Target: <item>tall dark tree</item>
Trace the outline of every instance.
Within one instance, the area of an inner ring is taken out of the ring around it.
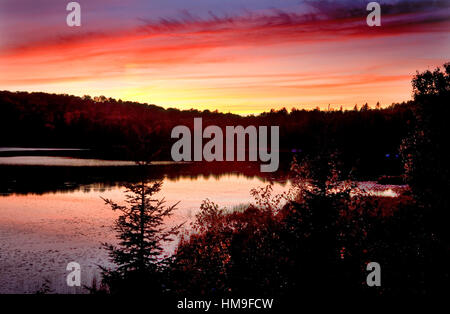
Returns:
[[[148,291],[161,292],[162,280],[162,275],[171,258],[163,256],[163,244],[174,240],[181,226],[180,224],[167,229],[164,225],[164,219],[172,215],[178,203],[167,207],[164,199],[155,199],[153,195],[161,190],[162,181],[149,183],[143,180],[138,184],[131,184],[126,186],[126,205],[121,205],[109,199],[104,199],[106,204],[110,205],[112,210],[122,212],[115,222],[114,228],[118,233],[117,237],[119,240],[118,245],[104,243],[104,247],[108,250],[111,260],[117,265],[117,269],[107,269],[102,267],[103,281],[112,293],[144,293]]]
[[[425,265],[423,280],[433,292],[443,293],[437,287],[443,287],[450,279],[448,268],[450,261],[450,235],[448,224],[450,217],[450,199],[449,195],[450,183],[450,151],[448,147],[448,135],[450,131],[448,120],[450,113],[450,63],[446,63],[442,68],[438,68],[433,71],[427,71],[417,74],[412,81],[414,97],[414,104],[415,126],[412,134],[403,141],[401,149],[404,160],[407,178],[417,205],[415,210],[407,213],[411,218],[405,221],[410,221],[417,226],[413,231],[418,239],[415,244],[414,252],[416,256],[424,256],[418,264]],[[411,217],[414,213],[416,217]]]
[[[450,156],[448,147],[448,135],[450,131],[448,120],[450,113],[450,63],[446,63],[443,67],[417,74],[412,81],[414,97],[414,110],[416,125],[410,137],[405,139],[401,148],[405,162],[405,168],[408,180],[416,198],[424,208],[426,212],[430,212],[429,218],[434,219],[429,222],[438,227],[439,232],[446,233],[449,237],[447,223],[450,218],[450,200],[448,192],[450,188],[449,174],[450,170],[449,164]]]

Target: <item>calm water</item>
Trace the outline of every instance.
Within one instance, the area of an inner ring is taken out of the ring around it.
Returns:
[[[100,243],[107,242],[113,243],[115,233],[110,229],[117,214],[106,206],[100,197],[110,198],[122,203],[124,199],[124,183],[138,181],[141,176],[136,166],[130,162],[46,156],[14,156],[0,158],[1,176],[0,189],[0,293],[33,293],[40,288],[44,280],[48,279],[54,292],[66,293],[81,292],[65,285],[66,265],[73,260],[82,266],[82,284],[90,284],[93,277],[98,276],[98,268],[95,264],[108,265],[108,260],[104,250],[100,247]],[[178,209],[166,222],[168,226],[186,221],[187,228],[194,217],[204,199],[208,198],[221,206],[231,209],[237,205],[251,203],[250,189],[267,184],[267,178],[261,178],[251,174],[253,170],[249,169],[238,172],[227,172],[220,169],[205,169],[190,165],[163,163],[157,163],[145,173],[146,178],[164,180],[163,188],[158,196],[166,199],[168,205],[180,201]],[[281,192],[287,188],[286,182],[278,181],[274,185],[275,192]],[[167,247],[168,252],[173,251],[175,243]]]
[[[66,266],[70,261],[78,262],[82,268],[82,284],[90,285],[93,278],[99,275],[97,264],[109,265],[106,253],[99,245],[103,242],[113,243],[115,239],[111,226],[117,214],[113,212],[105,205],[100,197],[110,198],[122,203],[124,196],[124,183],[138,181],[144,174],[146,178],[164,180],[163,188],[158,196],[166,199],[168,205],[179,201],[178,209],[171,218],[166,221],[167,226],[187,221],[187,228],[198,211],[202,200],[207,198],[230,210],[238,205],[247,204],[253,201],[250,193],[250,189],[268,184],[269,180],[274,182],[274,193],[281,193],[289,188],[289,184],[280,174],[269,177],[259,177],[252,166],[241,165],[228,168],[210,167],[206,170],[204,165],[168,163],[157,163],[143,173],[133,163],[120,161],[108,161],[51,156],[9,156],[0,158],[1,177],[0,184],[0,293],[32,293],[38,291],[45,279],[49,280],[53,292],[66,293],[83,292],[65,285]],[[372,183],[364,183],[376,193],[389,196],[396,196],[395,187],[377,186]],[[174,249],[175,243],[167,247],[168,254]]]

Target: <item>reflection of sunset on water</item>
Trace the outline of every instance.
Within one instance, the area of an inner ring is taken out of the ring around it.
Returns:
[[[110,229],[117,215],[99,197],[110,198],[121,203],[124,199],[124,187],[105,188],[93,187],[87,192],[80,190],[62,193],[46,193],[42,195],[13,195],[0,197],[0,233],[2,240],[0,244],[2,270],[0,272],[0,292],[21,292],[28,287],[32,292],[37,290],[44,277],[48,276],[59,279],[64,278],[65,265],[70,261],[77,261],[88,270],[89,277],[98,272],[97,263],[107,263],[106,252],[99,247],[102,242],[115,242],[115,233]],[[174,180],[165,180],[161,192],[155,196],[165,198],[168,206],[180,201],[177,209],[167,222],[168,226],[187,221],[186,227],[188,227],[206,196],[221,206],[231,209],[236,205],[252,202],[249,189],[264,185],[260,179],[229,174],[218,179],[201,177],[195,180],[185,178]],[[31,278],[30,286],[20,286],[20,282],[16,282],[15,287],[5,283],[16,281],[16,276],[23,278]],[[280,193],[288,187],[274,183],[274,193]],[[167,250],[172,251],[177,242],[173,242]],[[61,289],[65,289],[63,284]]]
[[[125,188],[117,186],[107,187],[97,184],[83,186],[78,190],[67,192],[46,193],[42,195],[29,194],[25,195],[16,194],[0,197],[0,232],[2,239],[0,245],[2,269],[0,279],[1,292],[21,292],[25,289],[37,290],[44,277],[63,279],[64,267],[69,261],[76,260],[89,270],[87,280],[99,272],[95,264],[107,264],[107,253],[99,247],[102,242],[115,242],[115,232],[110,229],[118,214],[105,205],[100,196],[123,203]],[[165,180],[161,191],[156,197],[164,197],[168,206],[180,201],[178,208],[166,223],[171,226],[184,222],[187,229],[198,211],[203,200],[207,197],[212,201],[231,211],[236,206],[253,202],[250,192],[252,188],[260,187],[266,184],[257,177],[252,178],[237,174],[226,174],[217,178],[200,176],[195,179],[181,178]],[[396,196],[391,187],[385,187],[362,182],[360,187],[372,189],[372,195]],[[24,278],[32,278],[29,286],[20,286],[20,281],[15,287],[7,284],[15,275]],[[275,181],[273,187],[273,195],[288,191],[290,184],[282,184]],[[168,253],[174,249],[176,242],[172,242],[167,249]],[[63,284],[60,289],[65,289]]]

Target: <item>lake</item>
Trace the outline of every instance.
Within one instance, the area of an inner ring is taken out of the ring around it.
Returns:
[[[158,197],[164,197],[169,205],[180,201],[178,208],[166,222],[167,226],[185,222],[188,229],[204,198],[208,198],[229,211],[253,201],[249,190],[273,182],[274,193],[281,193],[289,188],[289,182],[283,173],[261,175],[257,170],[259,166],[242,164],[228,165],[212,165],[163,162],[157,162],[143,171],[132,162],[103,160],[88,158],[73,158],[65,156],[39,156],[39,151],[33,151],[32,155],[20,156],[0,156],[0,170],[2,174],[0,181],[0,293],[35,293],[47,279],[53,292],[62,293],[80,293],[83,289],[68,287],[65,282],[66,267],[69,262],[78,262],[81,266],[82,284],[90,285],[94,277],[100,278],[98,264],[105,266],[110,265],[105,250],[100,247],[102,242],[115,243],[115,232],[111,229],[114,219],[118,216],[99,197],[110,198],[120,203],[124,200],[124,183],[138,182],[142,178],[165,181]],[[395,197],[401,186],[382,186],[372,182],[359,183],[374,194]],[[167,253],[173,252],[176,242],[166,247]]]

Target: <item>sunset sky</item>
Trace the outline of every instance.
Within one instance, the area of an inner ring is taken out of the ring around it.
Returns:
[[[417,70],[432,69],[450,60],[450,2],[445,0],[409,1],[379,1],[382,6],[382,27],[369,27],[366,23],[366,6],[369,1],[277,0],[81,0],[81,27],[68,27],[66,23],[66,5],[71,1],[57,0],[0,0],[0,90],[36,91],[110,97],[150,103],[166,107],[206,109],[245,114],[266,111],[272,108],[293,107],[304,108],[351,107],[367,102],[373,107],[378,100],[383,106],[411,98],[411,78]]]

